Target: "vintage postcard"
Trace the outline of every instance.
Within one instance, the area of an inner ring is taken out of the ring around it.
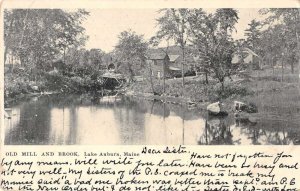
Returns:
[[[119,177],[115,182],[100,182],[104,187],[88,187],[100,184],[98,180],[71,180],[70,173],[78,175],[74,169],[65,172],[66,178],[58,170],[48,174],[58,174],[60,181],[49,180],[45,181],[21,183],[3,181],[0,186],[12,191],[18,183],[18,190],[110,190],[195,190],[199,187],[208,190],[243,190],[237,182],[224,183],[231,177],[250,178],[242,183],[244,190],[272,188],[296,190],[299,157],[300,130],[300,1],[226,1],[57,1],[49,2],[12,0],[2,2],[1,9],[2,42],[1,55],[1,130],[2,156],[10,158],[11,164],[4,159],[1,163],[2,168],[9,167],[10,173],[2,175],[12,178],[11,170],[13,163],[18,170],[18,165],[12,161],[28,156],[53,156],[82,157],[110,156],[121,157],[113,163],[126,170],[131,163],[126,160],[150,159],[140,154],[155,154],[153,161],[166,157],[163,153],[182,154],[182,159],[189,161],[188,165],[180,163],[179,156],[169,163],[138,163],[137,168],[144,166],[144,179],[139,181],[135,179],[128,182]],[[216,171],[214,178],[201,182],[194,178],[200,174],[194,170],[194,158],[217,160],[215,165],[199,164],[199,168],[207,168]],[[174,176],[177,181],[169,182],[148,181],[146,175],[159,175],[159,168],[189,168],[185,173],[161,171],[164,176]],[[238,167],[243,168],[271,170],[261,174],[255,170],[249,174],[238,174],[231,172]],[[253,166],[247,166],[247,159],[267,160],[270,166],[264,166],[253,161]],[[91,165],[100,165],[86,160],[74,164]],[[74,182],[67,187],[62,183],[63,178]],[[38,177],[29,168],[26,175],[31,174],[33,180]],[[231,158],[231,165],[217,161]],[[178,180],[184,176],[195,177],[188,181]],[[48,183],[66,187],[47,188]],[[28,153],[19,153],[17,148],[28,149]],[[220,174],[224,171],[227,175],[223,182]],[[41,166],[41,161],[35,157],[36,166]],[[140,175],[133,173],[129,169],[128,177]],[[240,155],[233,152],[245,152],[250,155]],[[284,158],[290,162],[276,163]],[[208,155],[195,154],[201,150]],[[39,153],[46,148],[49,154]],[[238,162],[239,155],[246,159]],[[282,173],[289,173],[289,177],[283,177]],[[263,178],[272,178],[266,182],[262,182]],[[112,171],[103,174],[116,175]],[[132,185],[144,185],[134,189]],[[212,148],[221,155],[216,156]],[[123,154],[123,148],[129,152]],[[24,175],[20,170],[18,176]],[[123,157],[137,157],[129,159]]]
[[[270,8],[266,7],[250,8],[162,8],[122,8],[124,9],[82,7],[82,9],[66,8],[3,8],[4,44],[4,132],[4,145],[97,145],[108,144],[135,145],[146,144],[163,145],[167,144],[216,145],[295,145],[300,144],[299,59],[299,8]]]

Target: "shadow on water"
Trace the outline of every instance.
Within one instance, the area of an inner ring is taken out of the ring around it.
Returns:
[[[90,95],[86,94],[84,95],[59,95],[43,96],[25,99],[12,104],[9,114],[12,119],[5,119],[5,144],[14,145],[94,145],[121,144],[125,145],[138,144],[144,144],[163,145],[167,144],[208,145],[259,145],[272,144],[276,145],[299,144],[299,139],[300,135],[299,124],[291,122],[294,120],[277,121],[263,120],[253,123],[247,120],[237,120],[230,116],[226,117],[216,117],[208,116],[205,111],[191,110],[183,106],[127,97]]]

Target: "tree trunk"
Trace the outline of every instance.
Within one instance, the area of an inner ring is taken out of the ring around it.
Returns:
[[[299,35],[297,31],[296,32],[296,36],[298,51],[297,50],[298,54],[298,69],[299,79],[300,77],[300,44],[299,39],[300,41],[299,36]]]
[[[4,65],[6,63],[7,57],[7,51],[8,53],[7,48],[7,46],[5,46],[4,55]]]
[[[131,65],[128,60],[127,58],[127,62],[126,60],[127,64],[127,65],[129,72],[129,79],[130,77],[129,81],[132,82],[133,78],[133,74],[134,76],[133,71],[133,69],[132,71]]]
[[[182,52],[183,58],[181,67],[182,73],[182,97],[184,93],[184,87],[185,83],[184,78],[184,71],[185,57],[185,49],[183,45],[182,48]]]
[[[12,17],[12,18],[9,25],[8,31],[6,31],[7,33],[7,37],[5,38],[10,38],[8,37],[11,33],[12,25],[14,21],[14,17]],[[4,43],[5,47],[4,56],[4,65],[6,62],[8,50],[8,46],[7,48],[8,45]]]
[[[19,43],[19,47],[22,47],[24,36],[26,28],[28,13],[29,13],[29,9],[27,9],[25,17],[23,21],[23,30],[21,36],[20,42]]]
[[[163,66],[163,95],[165,95],[165,72],[166,62],[164,59]]]
[[[296,51],[298,54],[298,81],[300,77],[300,48],[299,35],[297,26],[297,22],[295,22],[295,32],[297,44],[297,51]],[[296,9],[297,14],[293,15],[297,18],[294,20],[298,21],[300,17],[300,9]]]
[[[152,89],[153,94],[154,92],[154,87],[152,77],[152,69],[150,61],[149,63],[149,75],[151,87]]]
[[[272,67],[273,78],[275,75],[274,62],[273,56],[271,59]]]
[[[282,56],[281,64],[282,70],[281,71],[282,73],[281,78],[281,82],[283,82],[284,68],[284,63],[283,65],[284,59]]]
[[[222,90],[222,94],[224,91],[224,81],[222,81],[221,84]]]
[[[219,94],[220,97],[218,98],[223,99],[221,98],[225,97],[225,92],[224,81],[221,81],[221,92]]]
[[[24,56],[20,56],[20,65],[24,67],[25,67],[25,60]]]
[[[64,65],[66,65],[65,58],[65,47],[63,50],[63,59]]]
[[[210,83],[208,81],[208,73],[209,72],[205,71],[205,80],[206,84]]]

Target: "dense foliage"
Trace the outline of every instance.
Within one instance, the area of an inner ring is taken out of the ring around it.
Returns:
[[[202,58],[202,62],[199,64],[203,64],[206,69],[206,72],[210,72],[221,84],[223,90],[224,88],[225,77],[230,77],[234,71],[232,65],[232,56],[236,48],[233,40],[231,34],[234,29],[234,25],[237,23],[238,17],[237,11],[233,9],[219,9],[213,14],[209,14],[205,13],[202,9],[191,9],[188,20],[189,22],[189,29],[191,36],[191,41],[197,51],[198,55]]]
[[[264,58],[265,62],[272,66],[275,65],[276,61],[280,61],[284,67],[289,65],[292,73],[294,73],[297,65],[300,67],[300,41],[299,37],[300,25],[300,8],[273,8],[271,9],[261,9],[260,14],[266,17],[261,23],[261,27],[265,30],[261,30],[261,35],[256,46],[260,48],[263,59]]]
[[[13,55],[18,58],[21,64],[27,68],[36,68],[45,71],[50,62],[59,55],[61,55],[71,47],[77,47],[83,44],[86,37],[84,34],[85,29],[81,26],[82,22],[89,13],[81,9],[75,12],[69,12],[59,9],[14,9],[10,10],[5,10],[4,14],[5,56],[5,62],[8,54]]]
[[[71,12],[60,9],[6,9],[4,12],[4,42],[5,48],[4,61],[14,67],[12,71],[5,76],[5,80],[6,96],[13,96],[18,94],[31,92],[38,87],[40,92],[44,89],[54,89],[46,85],[51,84],[51,79],[55,78],[58,83],[53,83],[52,86],[56,86],[55,90],[67,89],[71,89],[68,76],[58,76],[63,74],[63,72],[58,72],[57,69],[68,68],[67,62],[74,64],[66,58],[66,53],[83,46],[87,37],[84,33],[85,29],[81,26],[83,21],[90,14],[84,10],[79,10]],[[72,55],[69,59],[76,59]],[[56,72],[49,72],[54,69]]]
[[[140,75],[140,70],[144,67],[146,58],[146,52],[148,48],[148,43],[143,39],[143,35],[139,35],[134,32],[130,30],[128,31],[124,31],[120,33],[118,37],[119,39],[118,43],[115,48],[115,56],[118,61],[122,64],[120,67],[123,73],[127,75],[129,77],[130,81],[132,80],[134,75]]]

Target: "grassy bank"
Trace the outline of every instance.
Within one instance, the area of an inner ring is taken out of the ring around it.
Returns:
[[[210,78],[208,84],[205,83],[205,79],[201,76],[195,76],[193,77],[189,77],[185,78],[185,84],[183,89],[182,86],[182,79],[169,79],[165,81],[165,95],[171,97],[175,97],[199,103],[200,102],[204,103],[207,102],[212,102],[220,100],[233,99],[250,95],[254,94],[254,92],[246,87],[239,83],[234,83],[230,81],[226,82],[223,91],[220,84],[216,81]],[[163,95],[163,81],[155,80],[153,83],[153,90],[151,85],[148,81],[136,82],[130,86],[128,90],[137,93],[152,94]]]
[[[194,102],[204,108],[210,103],[221,100],[225,103],[226,110],[232,111],[233,101],[240,101],[257,106],[259,113],[254,116],[271,120],[288,120],[293,123],[300,124],[300,86],[298,74],[292,74],[289,72],[284,73],[282,82],[282,74],[278,70],[274,75],[273,71],[266,70],[264,71],[253,71],[250,77],[246,78],[247,77],[232,76],[232,80],[227,80],[225,84],[224,90],[222,90],[221,85],[210,77],[208,84],[205,84],[205,80],[203,76],[191,77],[186,78],[184,89],[182,90],[181,79],[168,79],[165,83],[165,95],[168,97],[174,97],[183,100]],[[128,91],[146,95],[153,95],[153,91],[151,85],[147,80],[142,82],[136,82],[130,86]],[[163,81],[155,80],[153,83],[156,94],[163,95]],[[181,96],[181,92],[183,92],[183,96]]]
[[[185,77],[185,87],[182,90],[182,78],[165,80],[165,98],[162,97],[163,93],[163,80],[153,79],[153,89],[149,80],[138,81],[132,83],[126,87],[126,93],[148,99],[164,100],[170,103],[194,103],[201,108],[205,108],[210,103],[221,100],[225,103],[225,109],[232,112],[233,101],[240,101],[257,106],[259,112],[259,116],[274,120],[280,118],[286,120],[292,120],[296,123],[300,124],[296,119],[300,119],[300,87],[298,75],[285,71],[283,77],[280,71],[266,70],[261,71],[253,71],[250,75],[250,77],[232,76],[232,79],[227,79],[223,90],[221,86],[215,79],[209,77],[209,83],[206,85],[204,76]],[[101,73],[90,70],[80,69],[75,72],[71,71],[57,72],[59,71],[45,72],[41,72],[33,74],[27,71],[17,70],[15,72],[5,74],[5,101],[24,95],[45,92],[82,93],[101,89]]]

